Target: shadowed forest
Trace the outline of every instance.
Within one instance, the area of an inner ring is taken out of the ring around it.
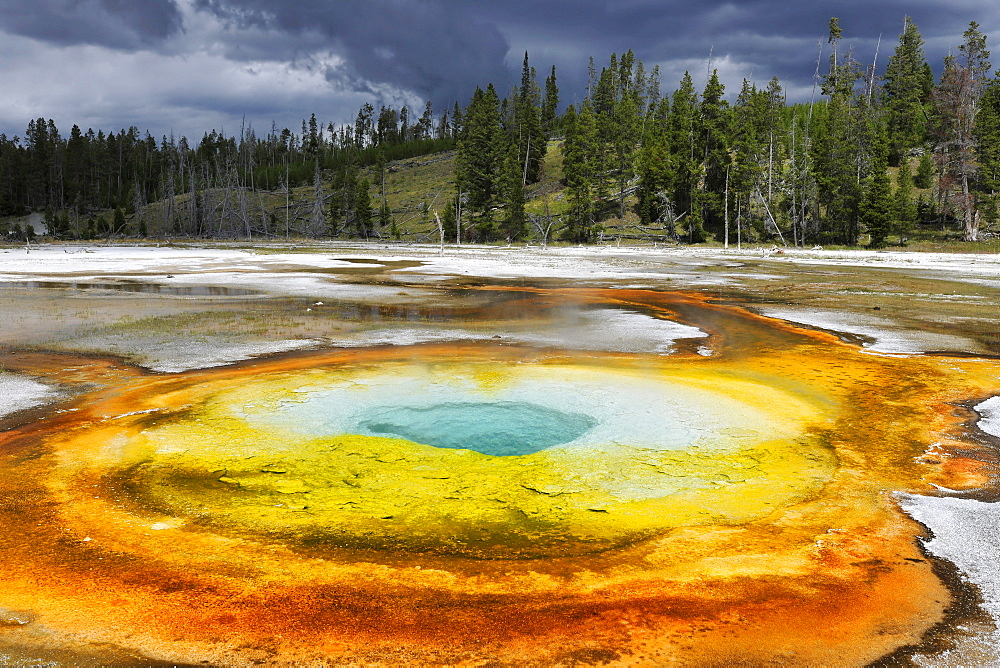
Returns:
[[[919,28],[909,19],[887,59],[863,63],[844,45],[840,22],[832,18],[815,62],[814,88],[809,101],[789,104],[777,77],[761,88],[745,80],[740,90],[728,93],[714,70],[700,92],[689,72],[667,93],[657,67],[647,69],[632,51],[612,55],[602,67],[591,58],[587,90],[572,95],[581,103],[562,106],[555,68],[547,69],[543,82],[525,54],[520,84],[504,95],[492,84],[475,90],[468,101],[438,113],[429,101],[422,110],[364,104],[352,124],[323,123],[313,113],[296,131],[272,126],[264,135],[246,124],[236,136],[209,130],[196,142],[186,137],[154,137],[133,127],[115,132],[72,127],[66,137],[51,119],[31,119],[23,137],[0,137],[0,232],[9,240],[27,240],[40,231],[56,239],[135,238],[353,238],[415,241],[581,243],[626,239],[677,243],[762,242],[789,245],[903,245],[914,230],[927,225],[969,243],[996,238],[1000,169],[1000,83],[993,78],[985,35],[971,22],[936,77],[925,56]]]

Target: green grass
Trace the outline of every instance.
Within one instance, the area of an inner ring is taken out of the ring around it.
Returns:
[[[437,238],[437,226],[433,214],[443,215],[444,209],[450,205],[456,193],[455,174],[455,151],[440,153],[389,163],[385,177],[386,199],[402,239],[417,240],[421,237]],[[378,208],[382,195],[378,172],[369,174],[372,184],[371,195],[373,207]],[[430,212],[424,216],[421,206],[426,203]]]
[[[563,167],[562,140],[548,142],[546,155],[543,161],[542,176],[538,183],[529,185],[526,191],[527,200],[525,210],[529,215],[544,216],[561,216],[568,212],[570,208],[565,187],[561,183],[563,176]],[[563,225],[553,225],[552,236],[557,236]]]
[[[446,207],[450,206],[456,194],[455,169],[455,151],[451,151],[390,163],[386,175],[386,199],[402,239],[414,241],[437,239],[437,229],[434,214],[442,215]],[[549,141],[540,181],[527,187],[526,213],[536,215],[547,215],[560,216],[570,209],[563,184],[561,141]],[[381,199],[381,185],[378,173],[369,173],[368,177],[373,184],[371,191],[373,206],[377,206]],[[423,214],[421,206],[426,203],[430,207],[428,215]],[[553,225],[553,237],[557,234],[561,226]]]

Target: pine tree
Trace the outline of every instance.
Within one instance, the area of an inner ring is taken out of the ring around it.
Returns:
[[[321,136],[318,127],[318,123],[315,113],[312,113],[308,123],[308,136],[305,144],[306,150],[306,154],[308,158],[314,159],[319,155]]]
[[[927,104],[926,77],[928,66],[923,49],[923,41],[918,29],[910,18],[906,17],[903,32],[900,36],[898,45],[888,64],[882,89],[887,117],[890,164],[898,165],[909,149],[919,146],[925,141],[927,134],[926,120],[928,112]]]
[[[358,236],[364,238],[368,238],[370,234],[372,225],[372,215],[370,191],[370,183],[367,178],[362,178],[356,182],[355,190],[353,198],[354,202],[354,223]]]
[[[901,246],[905,244],[905,237],[913,229],[917,222],[918,216],[917,204],[913,197],[913,180],[912,171],[908,160],[903,160],[897,173],[897,184],[894,196],[894,211],[897,224],[897,231],[899,235],[899,242]]]
[[[546,150],[546,138],[540,118],[539,95],[534,69],[530,67],[526,51],[523,62],[521,83],[514,104],[514,124],[512,134],[517,147],[518,164],[523,164],[522,184],[537,182],[540,178],[541,168]]]
[[[322,180],[322,173],[319,165],[319,161],[315,159],[314,166],[314,183],[313,210],[311,215],[309,228],[306,232],[311,236],[317,236],[323,234],[327,229],[328,225],[325,213],[325,195]]]
[[[701,207],[702,218],[709,232],[721,235],[723,230],[724,204],[726,182],[731,163],[730,155],[731,129],[730,111],[728,103],[723,97],[724,87],[719,80],[717,70],[714,70],[709,78],[698,109],[697,127],[703,171],[703,184],[699,199]]]
[[[453,239],[457,239],[458,234],[457,219],[457,211],[460,205],[457,194],[445,208],[441,217],[442,223],[446,238]],[[429,215],[429,205],[427,209]],[[426,202],[423,204],[426,206]]]
[[[617,89],[611,115],[606,120],[607,138],[610,142],[611,165],[615,179],[615,189],[618,199],[619,219],[624,222],[626,215],[626,199],[629,186],[634,178],[636,159],[642,131],[642,118],[645,112],[645,79],[641,61],[636,61],[633,53],[630,49],[622,57],[616,78]]]
[[[770,82],[767,90],[760,90],[745,80],[733,110],[733,133],[730,142],[732,149],[732,164],[729,168],[729,185],[740,205],[736,215],[742,221],[742,211],[756,212],[755,219],[765,223],[760,231],[764,232],[768,227],[767,223],[774,211],[772,199],[783,154],[779,136],[783,100],[779,83],[775,79]]]
[[[590,240],[594,224],[594,165],[595,147],[597,139],[594,115],[589,102],[585,100],[578,115],[573,105],[568,108],[563,118],[566,137],[563,146],[564,161],[563,166],[565,182],[567,187],[570,207],[568,224],[565,231],[566,240],[581,242]]]
[[[650,113],[645,123],[645,132],[640,153],[638,170],[640,178],[638,196],[638,210],[641,223],[647,225],[663,221],[668,212],[669,196],[668,191],[672,178],[670,167],[669,138],[667,131],[667,119],[669,115],[669,101],[665,98],[660,100],[655,110]]]
[[[458,102],[455,102],[453,107],[451,119],[451,138],[457,141],[461,138],[464,130],[464,113]]]
[[[611,196],[611,184],[609,180],[613,175],[614,168],[613,149],[616,129],[617,83],[618,67],[616,54],[611,54],[610,66],[602,69],[593,94],[590,99],[590,107],[593,114],[595,137],[591,158],[593,162],[593,187],[595,196],[601,207]]]
[[[980,111],[977,115],[975,128],[978,168],[976,183],[978,198],[978,208],[990,227],[994,227],[1000,215],[997,196],[1000,191],[1000,82],[993,78],[988,84],[981,101]]]
[[[440,117],[435,130],[434,138],[440,140],[451,138],[451,130],[450,119],[448,111],[445,111]]]
[[[752,202],[762,177],[762,156],[764,152],[764,142],[761,130],[763,125],[763,114],[762,96],[759,90],[744,79],[733,109],[734,119],[734,128],[732,140],[733,162],[729,176],[729,188],[739,206],[734,208],[737,220],[742,220],[742,210],[746,203]]]
[[[896,217],[890,177],[888,171],[888,149],[884,128],[879,128],[872,154],[871,175],[866,185],[860,208],[860,222],[867,230],[870,236],[869,245],[874,248],[884,247],[889,234],[895,226]]]
[[[501,198],[504,192],[504,181],[509,171],[507,167],[509,139],[501,126],[500,103],[494,87],[491,83],[484,92],[478,87],[464,115],[462,137],[459,142],[457,159],[458,167],[457,182],[461,191],[467,194],[467,204],[469,212],[476,218],[475,231],[478,237],[484,240],[494,238],[496,232],[493,210],[501,204]]]
[[[786,131],[784,126],[785,108],[785,101],[784,92],[777,77],[772,77],[765,92],[766,121],[764,127],[767,137],[767,153],[766,194],[768,206],[772,205],[775,190],[777,189],[782,165],[786,156]]]
[[[412,138],[412,132],[410,122],[410,109],[404,104],[399,113],[399,128],[397,138],[397,143],[404,143],[410,141]]]
[[[119,234],[124,235],[127,231],[127,223],[124,211],[121,207],[114,209],[112,226],[109,235]]]
[[[398,236],[391,231],[395,228],[395,222],[388,204],[385,200],[382,200],[379,210],[378,219],[378,228],[383,231],[388,230],[394,237]]]
[[[27,191],[25,197],[27,207],[40,209],[46,206],[55,204],[53,194],[53,187],[50,171],[56,149],[54,139],[58,137],[58,133],[52,131],[55,127],[52,123],[39,116],[38,120],[30,120],[24,138],[26,143],[28,156],[27,165]]]
[[[509,242],[520,239],[525,235],[527,227],[527,220],[525,212],[526,199],[524,186],[522,181],[523,175],[519,156],[512,142],[507,152],[506,169],[506,178],[503,184],[503,194],[502,198],[503,210],[503,219],[501,225],[501,234]]]
[[[374,130],[373,122],[374,108],[370,103],[365,103],[359,111],[354,124],[354,144],[356,148],[362,149],[369,145],[372,141]]]
[[[696,151],[696,117],[698,100],[690,74],[685,72],[679,87],[673,94],[668,124],[668,135],[671,158],[671,172],[673,179],[671,190],[671,197],[677,217],[696,218],[695,227],[700,223],[700,211],[696,212],[696,195],[700,174],[700,157]],[[692,226],[688,238],[694,238]]]
[[[550,75],[546,78],[545,85],[545,92],[540,115],[540,120],[543,132],[547,138],[552,136],[557,129],[558,115],[559,92],[556,80],[556,68],[553,64]]]
[[[416,130],[413,138],[420,140],[426,140],[431,139],[432,135],[431,131],[433,126],[433,110],[431,100],[426,101],[424,110],[416,125]]]
[[[934,162],[929,153],[923,153],[919,160],[917,172],[914,180],[914,184],[917,188],[924,189],[930,188],[933,184],[934,172]]]
[[[839,51],[841,30],[836,19],[831,19],[830,41],[833,46],[829,70],[823,82],[822,91],[829,99],[822,114],[818,114],[812,145],[812,161],[822,214],[821,223],[823,236],[832,241],[850,245],[857,243],[859,235],[859,208],[862,192],[862,182],[869,172],[869,161],[871,122],[871,109],[867,103],[867,91],[857,87],[863,77],[860,66],[850,53],[842,57]]]

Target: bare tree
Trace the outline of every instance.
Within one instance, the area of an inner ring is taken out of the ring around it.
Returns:
[[[965,41],[959,48],[962,58],[947,57],[940,83],[934,91],[934,104],[938,119],[936,157],[942,176],[939,183],[942,196],[946,197],[946,186],[951,183],[956,191],[952,201],[959,207],[963,223],[963,238],[967,241],[977,241],[979,234],[979,214],[975,195],[971,186],[977,174],[977,139],[975,131],[975,122],[988,81],[989,53],[985,48],[985,38],[978,30],[978,24],[972,22],[964,35]]]
[[[443,255],[444,243],[444,228],[439,215],[435,212],[435,217],[438,230],[439,234],[439,255]]]

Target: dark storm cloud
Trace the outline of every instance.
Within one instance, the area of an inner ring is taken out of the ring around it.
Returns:
[[[93,44],[119,49],[132,49],[143,48],[160,41],[182,28],[181,13],[173,0],[0,0],[0,31],[33,38],[55,45]]]
[[[957,46],[970,20],[981,22],[983,31],[1000,30],[1000,7],[980,0],[953,0],[945,5],[938,0],[853,0],[834,2],[803,2],[799,0],[620,0],[616,2],[589,0],[542,2],[512,0],[502,3],[480,3],[477,15],[496,24],[508,38],[515,53],[528,48],[535,63],[550,60],[560,66],[562,80],[581,86],[587,56],[594,56],[599,68],[611,53],[632,49],[647,63],[660,63],[664,70],[664,89],[671,90],[678,80],[667,78],[688,69],[703,80],[710,53],[715,63],[725,58],[740,71],[731,74],[763,81],[777,75],[784,83],[807,89],[811,84],[820,47],[824,48],[821,70],[826,68],[828,24],[831,17],[838,17],[843,33],[843,48],[853,48],[857,59],[871,63],[881,35],[879,66],[883,68],[902,31],[904,17],[909,15],[923,33],[927,58],[936,70],[949,49]]]
[[[710,56],[732,98],[744,77],[762,85],[777,75],[793,102],[808,100],[813,93],[813,76],[822,47],[821,73],[826,70],[829,47],[826,42],[829,18],[837,15],[843,30],[843,46],[866,64],[873,61],[880,34],[879,69],[884,70],[908,14],[922,31],[928,61],[939,72],[943,57],[958,45],[970,20],[978,21],[992,44],[1000,37],[1000,3],[977,0],[705,0],[0,0],[0,84],[5,100],[0,107],[0,133],[22,133],[27,118],[42,116],[112,128],[135,124],[158,135],[175,129],[196,136],[209,127],[240,125],[248,113],[256,124],[295,127],[314,110],[324,121],[351,122],[362,103],[418,106],[428,98],[439,112],[455,101],[466,104],[474,88],[493,82],[502,96],[520,81],[521,58],[527,49],[541,79],[556,65],[562,103],[578,101],[585,95],[588,57],[603,67],[611,53],[632,49],[647,67],[660,66],[664,93],[673,91],[685,69],[692,73],[696,86],[704,86]]]
[[[475,85],[506,78],[504,59],[508,50],[507,42],[492,21],[477,18],[478,6],[471,3],[389,0],[344,0],[337,2],[310,0],[287,2],[280,0],[196,0],[195,5],[200,11],[208,11],[240,27],[252,26],[286,33],[313,44],[324,41],[332,51],[344,59],[343,67],[328,73],[330,80],[347,81],[357,90],[368,90],[373,93],[386,84],[441,102],[450,99],[466,99]],[[233,50],[233,58],[242,54]]]
[[[977,0],[953,0],[945,10],[938,0],[851,0],[835,2],[804,2],[793,0],[507,0],[503,2],[469,2],[465,0],[300,0],[196,0],[195,6],[243,27],[250,25],[295,37],[301,46],[327,40],[331,49],[346,60],[342,69],[328,72],[329,78],[378,97],[379,86],[387,84],[433,99],[436,104],[456,99],[465,102],[474,86],[494,82],[503,95],[518,81],[521,56],[526,49],[542,77],[556,64],[564,102],[580,97],[585,87],[587,60],[592,55],[600,68],[611,53],[631,49],[649,65],[661,65],[664,90],[672,90],[684,70],[691,70],[697,81],[703,81],[709,62],[721,68],[731,91],[743,77],[762,83],[777,75],[794,97],[810,89],[818,56],[825,70],[828,51],[826,40],[830,17],[837,16],[844,32],[843,48],[852,49],[859,61],[870,62],[878,52],[883,67],[909,15],[925,35],[927,57],[936,69],[947,51],[957,45],[970,19],[981,22],[986,32],[1000,24],[1000,11]],[[249,59],[255,52],[246,42],[230,45]]]

